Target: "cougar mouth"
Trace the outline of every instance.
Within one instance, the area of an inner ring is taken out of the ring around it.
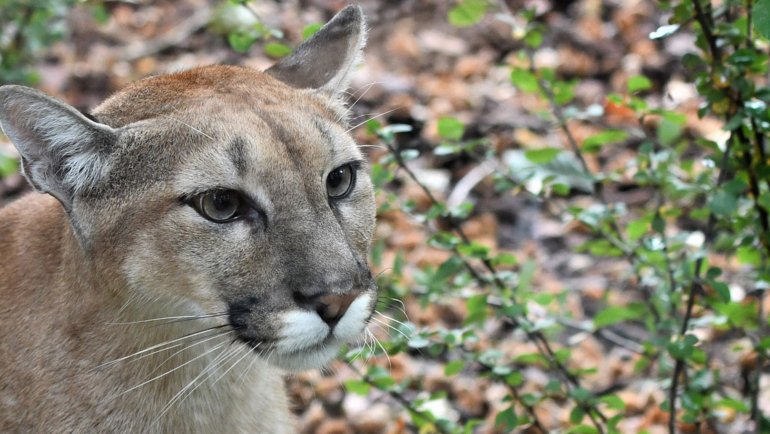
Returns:
[[[287,311],[272,318],[268,324],[258,324],[259,320],[265,318],[255,318],[253,310],[245,306],[250,302],[235,304],[230,307],[229,321],[237,335],[237,339],[249,346],[259,356],[275,366],[293,371],[312,369],[322,367],[335,357],[343,344],[355,340],[363,331],[371,315],[372,294],[364,293],[357,296],[351,303],[344,315],[332,324],[325,321],[318,312],[298,308]]]

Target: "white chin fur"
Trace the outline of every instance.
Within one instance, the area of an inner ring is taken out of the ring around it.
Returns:
[[[270,357],[270,361],[277,366],[290,371],[299,371],[322,367],[335,357],[342,344],[354,340],[363,330],[370,313],[371,294],[365,293],[352,302],[344,316],[339,321],[330,336],[330,327],[314,312],[295,310],[284,314],[282,319],[283,325],[275,351]]]

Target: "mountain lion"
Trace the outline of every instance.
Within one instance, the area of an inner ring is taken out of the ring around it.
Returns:
[[[263,73],[237,66],[211,66],[140,80],[106,100],[90,116],[28,87],[0,87],[0,126],[18,149],[24,174],[38,192],[19,199],[0,211],[0,432],[118,432],[293,433],[281,372],[318,368],[334,357],[343,343],[357,340],[373,312],[377,291],[366,260],[375,221],[373,189],[362,154],[348,133],[345,109],[339,101],[365,41],[364,19],[359,7],[347,7],[293,53]]]

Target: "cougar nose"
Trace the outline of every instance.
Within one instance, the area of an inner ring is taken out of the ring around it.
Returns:
[[[356,299],[357,293],[350,293],[341,295],[333,294],[327,294],[320,297],[315,301],[315,310],[324,322],[326,322],[330,327],[334,327],[346,312],[351,304]]]

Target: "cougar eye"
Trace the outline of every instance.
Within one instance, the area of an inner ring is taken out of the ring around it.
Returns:
[[[351,164],[346,164],[333,170],[328,174],[326,182],[327,192],[329,197],[335,199],[339,199],[347,195],[352,189],[355,179],[355,171]]]
[[[199,194],[192,199],[191,203],[196,210],[204,217],[216,223],[224,223],[234,220],[240,216],[245,202],[238,191],[218,189]]]

